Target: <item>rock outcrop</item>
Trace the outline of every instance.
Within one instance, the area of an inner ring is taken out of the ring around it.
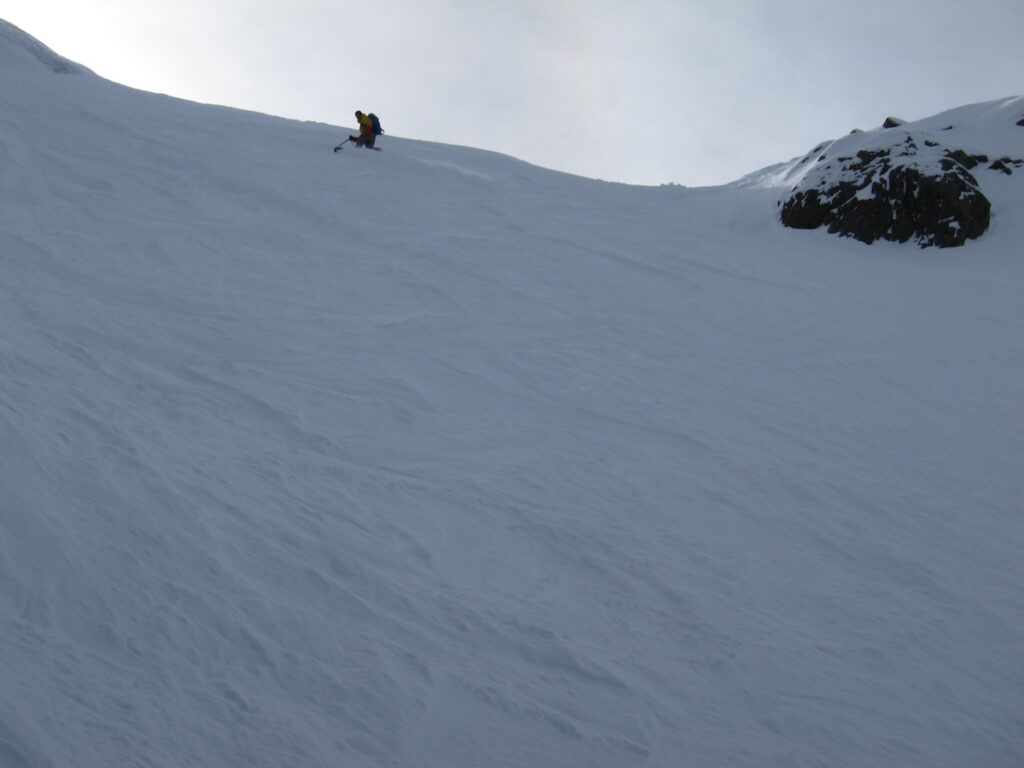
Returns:
[[[785,179],[794,181],[780,202],[782,223],[789,227],[801,229],[827,228],[829,232],[871,243],[881,239],[899,242],[914,241],[922,247],[954,247],[981,236],[989,228],[992,207],[981,182],[992,172],[1009,175],[1024,167],[1024,160],[1007,155],[992,158],[976,149],[986,134],[975,115],[969,130],[958,131],[956,125],[933,120],[910,124],[895,118],[887,119],[882,128],[871,131],[856,131],[843,139],[820,145],[790,167]],[[985,116],[988,121],[1002,119],[1005,124],[994,126],[987,133],[995,138],[1004,134],[1007,126],[1017,132],[1024,105],[1018,98],[1006,103],[1011,107]],[[966,139],[962,147],[957,140]]]

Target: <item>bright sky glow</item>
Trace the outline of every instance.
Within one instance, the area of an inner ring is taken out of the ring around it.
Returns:
[[[1017,0],[863,0],[855,3],[830,0],[634,0],[522,0],[494,3],[471,0],[383,0],[369,4],[300,0],[284,3],[261,0],[5,0],[0,15],[63,55],[116,82],[185,98],[347,126],[356,108],[378,112],[390,134],[501,151],[538,164],[587,176],[634,183],[719,184],[802,153],[819,141],[877,125],[889,114],[914,120],[962,104],[1016,95],[1022,91],[1024,2]]]

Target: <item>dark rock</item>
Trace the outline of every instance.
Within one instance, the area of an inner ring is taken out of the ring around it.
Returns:
[[[1024,126],[1024,119],[1020,119],[1016,124],[1018,126]]]
[[[888,162],[889,154],[888,150],[869,151],[865,150],[860,150],[857,154],[858,162],[852,164],[846,167],[848,170],[859,171],[866,171],[870,165],[877,161],[880,162],[882,172],[886,171],[890,166]]]
[[[989,167],[990,169],[1000,171],[1007,175],[1012,175],[1013,172],[1010,166],[1017,168],[1024,167],[1024,159],[1015,159],[1008,157],[1003,157],[994,161]]]
[[[968,170],[971,170],[981,163],[987,163],[989,158],[985,155],[970,155],[960,148],[955,150],[946,150],[945,154],[947,158],[951,158]]]
[[[991,205],[962,161],[960,154],[970,163],[975,157],[953,151],[942,161],[950,166],[928,172],[912,163],[893,163],[893,152],[902,157],[906,155],[905,145],[887,150],[859,151],[856,158],[844,165],[840,173],[821,174],[817,183],[805,188],[798,187],[782,204],[781,219],[787,227],[810,229],[826,226],[831,233],[852,237],[866,243],[882,239],[904,243],[912,239],[922,246],[949,247],[963,245],[966,240],[979,237],[989,226]]]
[[[907,122],[899,118],[891,117],[887,117],[882,126],[882,127],[887,129],[892,128],[899,127],[906,124]]]

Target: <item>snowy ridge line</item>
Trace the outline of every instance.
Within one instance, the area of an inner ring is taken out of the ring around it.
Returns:
[[[7,21],[0,19],[0,69],[12,69],[27,70],[39,67],[50,72],[58,74],[94,74],[91,70],[55,53],[48,47]]]

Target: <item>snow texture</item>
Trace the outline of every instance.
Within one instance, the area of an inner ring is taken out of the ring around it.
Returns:
[[[1024,633],[1022,204],[1017,178],[995,173],[991,230],[962,249],[929,253],[889,243],[871,246],[778,225],[774,179],[799,172],[786,164],[719,188],[632,187],[567,176],[487,152],[383,136],[381,153],[332,148],[349,130],[185,102],[110,84],[0,23],[0,764],[5,768],[244,766],[248,768],[677,768],[681,766],[1016,768],[1024,764]],[[991,105],[975,105],[955,119],[984,138]]]

